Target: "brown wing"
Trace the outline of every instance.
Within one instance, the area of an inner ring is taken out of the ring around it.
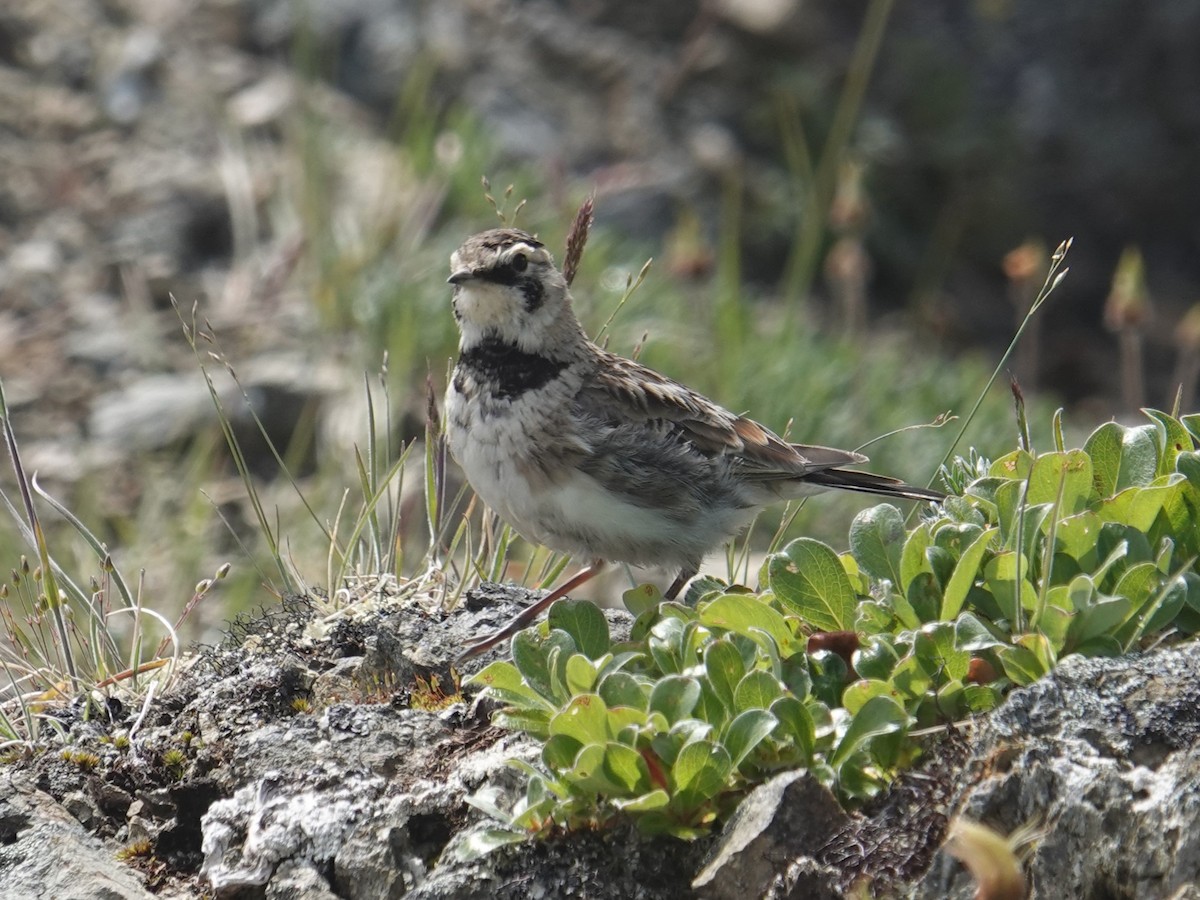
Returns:
[[[728,455],[737,457],[748,477],[767,479],[793,478],[824,469],[864,462],[866,457],[857,453],[825,447],[790,444],[759,423],[726,410],[702,395],[640,364],[601,350],[601,363],[595,375],[584,388],[582,393],[601,392],[599,407],[619,406],[619,415],[624,420],[663,421],[672,423],[697,450],[709,456]]]

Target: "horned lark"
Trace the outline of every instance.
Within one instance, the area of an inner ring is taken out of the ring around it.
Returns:
[[[737,534],[763,506],[827,487],[932,502],[945,495],[882,476],[841,468],[867,461],[861,453],[787,442],[763,426],[642,365],[609,352],[589,340],[574,313],[568,285],[543,244],[523,231],[503,227],[470,237],[451,257],[454,315],[461,333],[460,354],[445,398],[449,447],[479,497],[527,539],[592,562],[574,577],[522,612],[505,628],[467,647],[460,660],[479,654],[532,622],[542,610],[595,575],[607,561],[669,566],[680,573],[664,596],[674,598],[698,569],[705,554]]]

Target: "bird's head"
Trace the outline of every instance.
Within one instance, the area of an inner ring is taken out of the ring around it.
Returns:
[[[471,236],[451,257],[449,283],[454,286],[453,308],[462,336],[461,346],[465,349],[487,339],[498,339],[535,353],[560,344],[566,337],[580,331],[572,309],[566,281],[543,244],[526,232],[503,227]]]

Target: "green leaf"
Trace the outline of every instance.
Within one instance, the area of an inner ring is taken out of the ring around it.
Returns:
[[[551,735],[542,746],[541,757],[542,761],[552,773],[561,773],[572,768],[578,755],[584,744],[578,739],[570,735],[560,733]]]
[[[756,656],[767,663],[770,673],[777,678],[781,678],[783,669],[782,660],[776,642],[766,632],[756,628],[750,628],[746,637],[757,646]]]
[[[474,793],[464,798],[465,802],[470,806],[482,812],[490,818],[506,823],[510,821],[511,816],[498,805],[503,793],[501,789],[495,786],[489,786],[480,789]]]
[[[734,714],[716,694],[707,678],[702,677],[698,679],[701,689],[700,698],[692,714],[695,717],[711,724],[718,733],[724,729]]]
[[[983,622],[970,612],[966,612],[959,615],[955,623],[955,641],[958,647],[968,652],[976,653],[988,650],[999,646],[1004,646],[1003,642],[996,638]]]
[[[811,765],[816,741],[816,727],[812,716],[806,704],[792,696],[782,696],[771,704],[770,710],[778,722],[776,734],[781,737],[785,736],[802,752],[805,765]]]
[[[829,759],[830,765],[839,772],[845,762],[871,738],[903,730],[907,727],[909,718],[902,706],[889,696],[877,696],[870,699],[853,718]]]
[[[1030,650],[1036,657],[1044,672],[1049,673],[1057,663],[1057,656],[1047,636],[1040,633],[1035,632],[1022,635],[1016,640],[1018,644]]]
[[[480,831],[472,831],[468,833],[460,845],[456,845],[454,854],[457,859],[463,862],[472,862],[485,856],[498,848],[527,840],[527,835],[525,831],[493,828]]]
[[[701,801],[709,799],[725,786],[726,781],[732,770],[732,763],[728,750],[714,742],[703,740],[687,744],[680,751],[671,769],[670,777],[674,793],[686,807]]]
[[[467,679],[466,685],[479,686],[495,699],[518,706],[525,706],[547,710],[555,710],[556,706],[525,683],[515,666],[507,662],[498,661],[490,664],[480,672]]]
[[[1009,646],[998,651],[998,656],[1007,677],[1015,684],[1019,686],[1026,686],[1033,683],[1046,674],[1047,670],[1043,667],[1034,653],[1022,646]]]
[[[1093,581],[1098,584],[1103,583],[1110,570],[1120,573],[1136,560],[1131,554],[1129,537],[1122,537],[1126,529],[1113,523],[1104,523],[1097,538],[1097,552],[1104,550],[1105,556],[1104,561],[1089,573]]]
[[[924,626],[916,633],[914,643],[914,653],[926,663],[926,667],[940,673],[943,678],[962,681],[966,678],[970,660],[970,654],[957,646],[954,624],[947,622],[934,622]]]
[[[855,593],[859,596],[866,596],[870,594],[872,581],[868,574],[861,568],[850,552],[839,553],[839,559]]]
[[[910,603],[905,595],[895,592],[888,594],[887,602],[900,625],[907,629],[919,628],[923,621],[917,611]],[[909,586],[921,577],[932,578],[931,572],[918,573],[918,578],[914,578]]]
[[[587,657],[579,653],[575,653],[568,658],[565,669],[565,677],[568,690],[573,694],[577,694],[590,692],[594,689],[597,675],[597,669]]]
[[[941,506],[943,515],[947,520],[963,524],[972,524],[982,528],[988,526],[988,520],[983,510],[971,502],[965,497],[950,496],[945,499]]]
[[[1020,557],[1020,577],[1017,570],[1018,556],[1010,550],[994,556],[987,564],[984,571],[985,583],[1009,622],[1014,624],[1022,621],[1023,615],[1022,610],[1032,610],[1036,603],[1036,591],[1026,575],[1028,571],[1028,563],[1024,556]]]
[[[930,572],[921,572],[909,582],[906,594],[906,599],[909,606],[916,614],[921,623],[937,620],[942,603],[942,592],[936,577]]]
[[[1185,572],[1183,576],[1187,586],[1187,590],[1186,603],[1189,608],[1200,611],[1200,573],[1190,572]]]
[[[956,554],[942,547],[937,545],[938,535],[934,536],[935,545],[927,548],[926,552],[932,571],[939,601],[942,595],[941,588],[950,578],[956,564]],[[947,533],[956,530],[957,526],[950,528],[944,529],[938,534]],[[960,526],[976,530],[973,526]],[[933,614],[936,618],[936,609]]]
[[[629,673],[620,671],[615,671],[605,676],[601,681],[598,688],[598,692],[610,709],[614,707],[629,707],[643,710],[647,707],[648,692],[642,688],[642,684],[636,677]]]
[[[731,639],[721,638],[710,642],[704,653],[705,671],[712,690],[729,711],[735,711],[734,695],[736,687],[745,674],[745,665],[740,652]]]
[[[574,765],[569,771],[563,773],[562,777],[577,793],[586,794],[618,795],[622,792],[621,785],[613,781],[608,775],[605,767],[606,749],[604,745],[592,744],[586,746],[579,752]]]
[[[1076,513],[1085,509],[1094,489],[1091,458],[1083,450],[1073,450],[1065,453],[1046,453],[1036,458],[1029,480],[1027,503],[1032,505],[1057,502],[1061,487],[1060,517]]]
[[[984,530],[984,526],[976,523],[964,523],[954,522],[947,519],[943,519],[932,524],[931,531],[935,547],[945,551],[955,563],[960,559],[963,553],[976,539]]]
[[[706,600],[725,592],[738,592],[753,593],[747,588],[736,585],[732,586],[721,579],[707,574],[702,574],[692,579],[688,584],[681,601],[686,606],[694,609],[701,601]]]
[[[609,629],[603,613],[593,602],[585,600],[564,599],[557,602],[551,607],[547,617],[550,629],[560,629],[572,637],[578,650],[588,657],[594,659],[606,654],[610,648]]]
[[[1039,632],[1046,637],[1056,654],[1065,648],[1069,633],[1070,627],[1076,614],[1055,604],[1053,600],[1056,591],[1061,595],[1065,595],[1065,586],[1058,586],[1049,592],[1048,601],[1046,606],[1031,624]]]
[[[734,768],[739,767],[748,754],[764,739],[772,732],[778,723],[777,718],[765,709],[747,709],[736,716],[728,726],[722,742],[729,754]]]
[[[566,632],[553,629],[545,639],[539,636],[535,627],[518,632],[512,639],[512,649],[513,661],[525,681],[540,694],[557,705],[568,699],[561,673],[555,670],[561,665],[564,670],[566,659],[577,649],[574,641]],[[553,670],[551,657],[558,649]]]
[[[805,651],[804,643],[796,639],[784,616],[754,595],[738,594],[724,594],[703,605],[699,611],[699,621],[704,625],[748,636],[756,629],[769,635],[776,645],[781,656],[786,657]]]
[[[893,608],[891,599],[900,596],[892,590],[886,595],[889,602],[885,603],[881,600],[864,600],[859,603],[856,612],[855,630],[859,633],[876,634],[889,633],[895,630],[899,617]],[[905,627],[915,627],[920,623],[915,620],[915,613],[913,624]]]
[[[979,509],[985,516],[987,522],[994,524],[997,520],[996,493],[1000,487],[1009,483],[1009,480],[995,477],[985,477],[977,479],[968,486],[964,494],[964,501],[969,497],[973,501],[972,505]]]
[[[1180,421],[1188,431],[1195,441],[1200,442],[1200,413],[1195,414],[1189,414],[1180,416]]]
[[[821,650],[808,655],[812,677],[812,694],[830,706],[840,705],[840,699],[848,674],[847,664],[840,655],[826,650]]]
[[[709,835],[709,830],[702,827],[681,825],[676,815],[658,811],[652,811],[637,817],[637,825],[640,832],[649,836],[667,835],[681,841],[694,841]]]
[[[1143,533],[1149,531],[1160,511],[1173,494],[1180,490],[1183,477],[1176,473],[1169,477],[1167,483],[1150,486],[1130,487],[1101,502],[1095,511],[1102,521],[1123,524]]]
[[[626,608],[635,618],[651,610],[655,610],[660,602],[664,599],[662,593],[654,584],[644,584],[623,592],[622,601]]]
[[[990,685],[966,684],[963,689],[963,701],[966,708],[972,715],[990,711],[998,706],[1002,697],[1000,691]]]
[[[1130,602],[1133,610],[1139,610],[1150,598],[1157,589],[1161,579],[1161,574],[1153,563],[1146,562],[1136,564],[1126,569],[1119,579],[1114,590],[1115,594],[1127,598]]]
[[[964,684],[957,680],[949,680],[940,685],[935,694],[934,706],[940,715],[949,718],[958,718],[965,714],[966,708],[964,697]]]
[[[1136,638],[1157,633],[1170,626],[1184,606],[1188,593],[1186,580],[1178,576],[1166,581],[1155,595],[1152,603],[1142,610],[1143,621],[1140,625]]]
[[[906,594],[910,584],[921,572],[933,573],[925,551],[933,543],[929,523],[923,523],[910,532],[904,546],[901,557],[900,572],[900,581],[897,585],[898,591],[902,594]]]
[[[864,679],[887,679],[899,661],[900,657],[889,636],[876,634],[864,636],[859,647],[854,653],[852,658],[855,671]]]
[[[690,715],[700,697],[701,690],[699,682],[695,678],[678,675],[669,675],[660,679],[652,688],[648,710],[662,713],[671,724],[676,723]]]
[[[712,631],[697,620],[686,623],[683,638],[683,658],[689,668],[702,660],[704,650],[715,637]]]
[[[1081,574],[1074,577],[1067,586],[1068,598],[1071,607],[1077,611],[1086,609],[1094,603],[1097,594],[1095,583],[1091,577],[1085,574]]]
[[[599,669],[601,680],[612,672],[627,670],[632,667],[646,665],[649,661],[645,649],[634,642],[625,642],[613,645],[614,654],[607,654],[595,661]],[[627,649],[631,647],[636,649]]]
[[[768,562],[769,584],[776,596],[807,623],[816,628],[828,631],[848,630],[853,626],[856,598],[853,589],[836,553],[824,543],[807,538],[798,538],[790,543],[782,552],[771,556]]]
[[[565,735],[573,738],[583,744],[604,744],[610,736],[608,732],[607,706],[599,694],[585,694],[574,697],[550,722],[550,735]]]
[[[1120,476],[1121,460],[1121,451],[1125,428],[1114,422],[1106,422],[1091,434],[1085,443],[1084,450],[1092,461],[1094,488],[1099,497],[1106,498],[1114,494]]]
[[[735,689],[734,707],[738,712],[754,709],[767,709],[784,691],[778,680],[768,672],[757,669],[749,672],[743,677]]]
[[[1179,454],[1176,459],[1176,469],[1179,473],[1184,475],[1193,486],[1200,490],[1200,452],[1190,451]]]
[[[1093,512],[1086,511],[1058,521],[1055,535],[1056,551],[1065,554],[1076,561],[1082,570],[1089,571],[1097,564],[1097,545],[1103,520]]]
[[[1159,464],[1157,472],[1159,476],[1176,471],[1176,459],[1181,452],[1192,451],[1195,445],[1191,436],[1181,422],[1168,414],[1154,409],[1144,409],[1143,412],[1154,421],[1160,453]]]
[[[1180,453],[1176,462],[1179,473],[1188,479],[1180,484],[1175,493],[1168,495],[1161,513],[1169,535],[1174,539],[1179,557],[1200,556],[1200,528],[1195,527],[1200,520],[1200,452]]]
[[[893,672],[890,679],[891,684],[901,695],[914,699],[919,699],[932,687],[932,674],[924,660],[914,654],[910,654],[901,659]]]
[[[1116,657],[1121,655],[1125,652],[1120,642],[1112,635],[1104,634],[1089,640],[1079,645],[1075,651],[1083,656],[1092,657]]]
[[[897,508],[889,504],[881,504],[859,513],[853,520],[849,537],[850,549],[859,566],[873,577],[880,580],[889,580],[895,585],[900,586],[900,559],[904,544],[905,532],[903,516]]]
[[[1028,555],[1032,546],[1039,537],[1039,528],[1052,510],[1052,503],[1030,504],[1026,498],[1026,482],[1008,482],[996,491],[1001,541],[1003,546],[1008,549],[1016,549],[1016,542],[1019,536],[1021,540],[1021,550]]]
[[[523,731],[537,738],[543,738],[548,735],[550,712],[545,710],[522,709],[515,707],[509,707],[494,714],[493,723],[498,727],[514,731]]]
[[[779,677],[786,689],[790,691],[798,698],[802,700],[808,697],[812,691],[812,677],[809,667],[807,655],[800,657],[794,658],[783,665]]]
[[[645,813],[664,808],[669,804],[670,798],[666,791],[661,789],[656,789],[633,799],[615,799],[611,801],[614,808],[627,813]]]
[[[1153,425],[1127,428],[1110,421],[1096,429],[1085,443],[1084,450],[1092,460],[1094,487],[1099,497],[1106,498],[1130,486],[1141,486],[1149,484],[1155,476],[1159,464]]]
[[[629,706],[610,706],[607,715],[607,731],[610,736],[614,736],[617,740],[632,745],[638,732],[648,723],[649,718],[645,710]]]
[[[982,575],[980,568],[984,555],[990,542],[997,533],[997,529],[993,527],[985,530],[963,551],[943,592],[940,616],[942,620],[953,620],[958,616],[972,586]]]
[[[655,623],[651,629],[647,644],[654,662],[663,673],[678,673],[686,664],[683,658],[685,635],[685,622],[674,616],[664,616]],[[665,610],[667,604],[663,604],[659,610]]]
[[[870,699],[879,696],[894,696],[892,685],[885,681],[872,679],[861,679],[848,685],[843,693],[842,702],[845,709],[852,715],[858,714]]]
[[[1027,450],[1017,449],[995,460],[989,470],[989,476],[1012,480],[1023,481],[1027,479],[1033,467],[1033,457]]]
[[[605,745],[603,764],[605,777],[619,786],[625,794],[643,795],[650,790],[651,785],[648,767],[643,757],[637,750],[619,743],[610,742]]]

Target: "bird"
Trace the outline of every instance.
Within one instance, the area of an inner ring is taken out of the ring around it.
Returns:
[[[705,554],[736,536],[763,507],[827,488],[932,502],[944,500],[944,493],[846,467],[866,462],[868,457],[853,451],[790,442],[751,419],[728,410],[694,390],[646,366],[608,351],[590,340],[575,313],[567,281],[543,243],[527,232],[504,226],[470,236],[451,256],[452,311],[460,333],[459,354],[450,377],[444,405],[448,447],[478,497],[526,539],[588,562],[576,575],[526,608],[502,629],[467,646],[457,662],[479,655],[532,623],[543,610],[593,577],[609,562],[665,566],[678,573],[663,597],[673,600],[698,571]]]

